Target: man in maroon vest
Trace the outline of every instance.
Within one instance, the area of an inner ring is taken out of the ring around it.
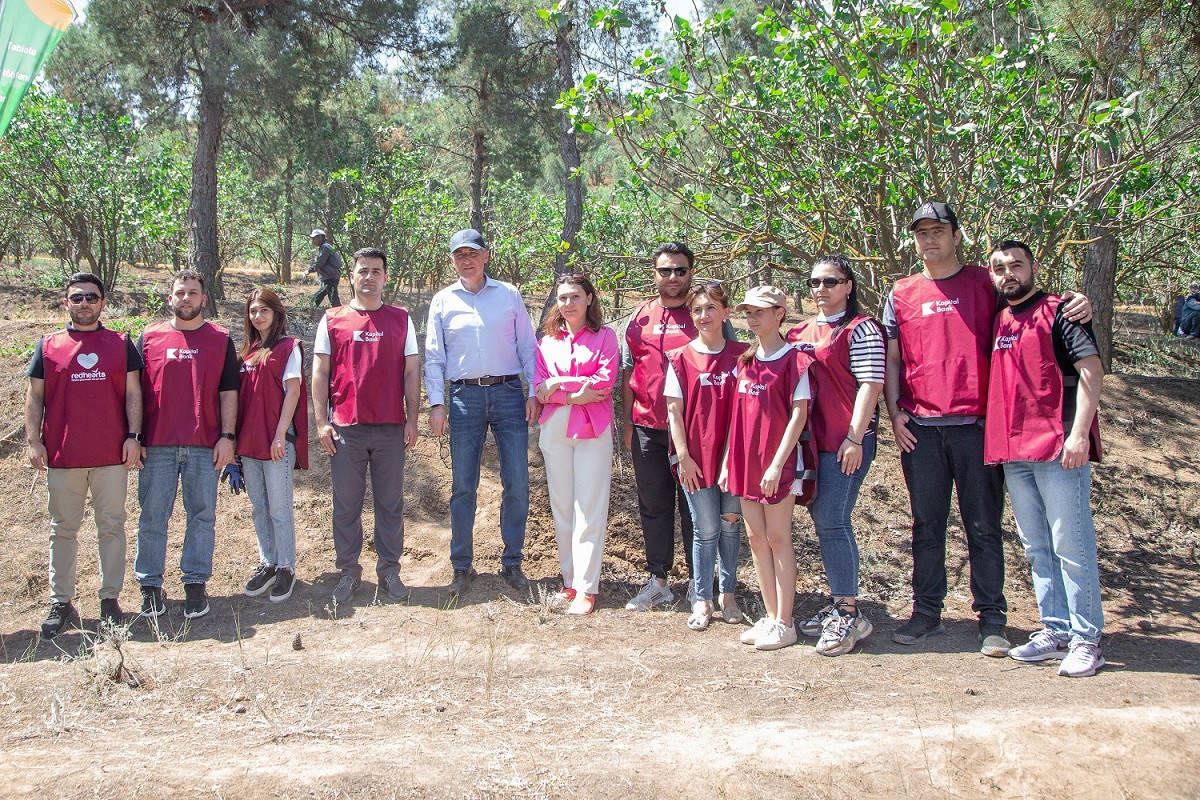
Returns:
[[[1003,658],[1010,648],[1006,637],[1007,603],[1004,594],[1004,558],[1001,539],[1002,477],[999,468],[983,463],[983,419],[986,412],[991,332],[999,300],[986,268],[960,263],[956,252],[962,238],[955,212],[944,202],[926,202],[918,208],[908,229],[913,232],[923,271],[897,281],[884,307],[883,322],[889,340],[884,394],[908,489],[913,519],[913,614],[892,636],[900,644],[920,644],[928,635],[945,632],[940,616],[947,591],[945,562],[947,525],[952,487],[957,490],[959,509],[966,535],[974,611],[978,614],[982,654]],[[1090,304],[1081,295],[1065,309],[1072,318],[1090,318]]]
[[[117,597],[123,585],[126,562],[125,507],[129,469],[141,467],[142,400],[139,380],[142,360],[127,335],[103,328],[99,320],[106,303],[104,285],[96,275],[79,272],[68,279],[63,303],[71,319],[66,328],[39,339],[27,373],[30,379],[24,410],[29,462],[37,469],[47,471],[48,509],[51,520],[49,571],[50,613],[41,627],[43,637],[53,638],[78,614],[72,604],[76,584],[77,534],[85,514],[85,501],[90,491],[97,532],[100,579],[100,622],[115,625],[123,620]]]
[[[164,585],[168,525],[177,492],[181,491],[187,519],[180,562],[185,593],[184,617],[191,620],[209,613],[206,584],[212,573],[218,476],[234,458],[240,364],[227,330],[207,322],[201,314],[207,300],[201,275],[187,268],[175,274],[167,303],[173,318],[147,326],[137,344],[145,366],[142,376],[145,427],[145,463],[139,477],[140,514],[135,572],[141,588],[143,616],[154,619],[166,611]]]
[[[369,465],[374,506],[374,539],[378,587],[395,601],[407,600],[410,592],[399,576],[403,542],[403,471],[406,450],[416,443],[420,385],[418,348],[414,326],[407,310],[383,302],[387,281],[386,253],[374,247],[355,251],[350,281],[355,296],[350,304],[328,310],[318,326],[314,348],[312,395],[320,445],[332,457],[333,537],[340,578],[331,596],[335,606],[348,604],[361,583],[362,568],[359,560],[365,538],[361,519]]]
[[[1090,324],[1072,322],[1064,316],[1062,299],[1036,289],[1038,266],[1029,247],[1020,241],[1004,240],[994,246],[988,260],[993,282],[1008,303],[995,320],[985,435],[985,461],[1002,464],[1019,533],[1032,569],[1032,577],[1043,629],[1033,634],[1028,643],[1010,649],[1010,658],[1025,662],[1062,659],[1058,674],[1070,677],[1092,676],[1105,663],[1100,648],[1103,620],[1095,531],[1090,508],[1090,460],[1100,461],[1101,451],[1096,415],[1104,371]]]

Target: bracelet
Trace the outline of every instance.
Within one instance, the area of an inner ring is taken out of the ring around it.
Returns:
[[[844,439],[857,446],[861,446],[863,441],[856,441],[851,438],[848,433]]]

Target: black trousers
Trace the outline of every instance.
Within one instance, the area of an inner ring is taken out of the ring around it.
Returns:
[[[669,436],[668,431],[635,425],[632,446],[632,459],[638,495],[639,511],[643,530],[648,571],[655,577],[665,579],[674,561],[675,512],[678,511],[684,551],[689,577],[692,572],[693,523],[683,490],[670,469],[668,448]]]
[[[312,306],[319,306],[323,297],[328,297],[330,301],[330,307],[341,306],[338,290],[339,278],[326,279],[321,277],[321,288],[312,296]]]

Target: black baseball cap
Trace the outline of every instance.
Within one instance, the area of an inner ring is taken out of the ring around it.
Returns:
[[[478,250],[488,250],[487,245],[482,235],[476,229],[465,229],[457,232],[453,235],[450,241],[449,251],[452,253],[456,250],[462,247],[466,247]]]
[[[950,224],[956,231],[959,226],[957,218],[952,208],[947,203],[930,201],[923,204],[916,211],[908,228],[910,231],[914,230],[919,221],[926,220],[933,220],[938,222]]]

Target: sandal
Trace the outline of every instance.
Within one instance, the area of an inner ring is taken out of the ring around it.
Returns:
[[[569,615],[587,615],[593,612],[595,607],[596,595],[585,593],[583,594],[577,594],[566,611],[565,613]]]
[[[732,605],[728,606],[722,606],[720,613],[722,619],[725,623],[732,624],[742,624],[745,620],[745,616],[742,610],[738,606],[735,599]]]
[[[704,631],[709,625],[712,614],[712,606],[707,600],[699,599],[693,605],[693,610],[686,623],[690,629],[696,631]]]

